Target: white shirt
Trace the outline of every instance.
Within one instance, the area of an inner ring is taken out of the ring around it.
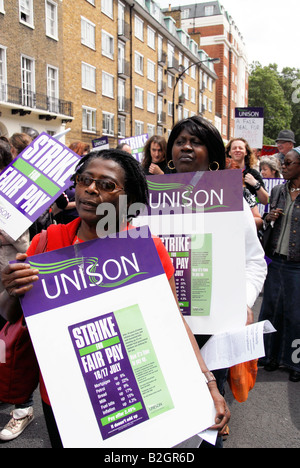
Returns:
[[[262,290],[267,274],[267,264],[265,260],[265,254],[257,235],[257,230],[253,215],[249,206],[245,199],[243,201],[244,205],[245,223],[245,241],[246,263],[246,282],[247,304],[251,309]]]

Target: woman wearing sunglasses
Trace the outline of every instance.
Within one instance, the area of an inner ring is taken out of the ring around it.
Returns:
[[[271,337],[265,335],[266,357],[263,361],[266,371],[275,371],[281,364],[290,370],[290,382],[300,382],[300,291],[299,287],[300,281],[300,146],[290,151],[285,157],[282,167],[283,178],[287,180],[285,184],[274,187],[271,194],[270,203],[271,209],[265,220],[265,227],[271,224],[273,228],[267,246],[267,253],[272,262],[269,266],[267,279],[265,285],[264,297],[259,320],[270,320],[278,332]]]
[[[148,204],[148,193],[147,182],[141,166],[131,155],[119,150],[105,150],[98,152],[91,152],[81,160],[73,177],[75,184],[75,199],[79,217],[67,225],[53,225],[47,230],[48,236],[46,251],[49,251],[87,241],[130,228],[126,214],[128,209],[133,203]],[[32,288],[34,282],[38,280],[38,271],[29,268],[28,264],[21,263],[6,266],[2,278],[5,289],[5,297],[0,298],[0,307],[5,307],[8,319],[13,321],[20,317],[21,310],[18,298]],[[221,432],[226,425],[230,417],[230,413],[224,400],[217,388],[214,378],[205,365],[190,329],[185,325],[202,371],[206,376],[207,381],[216,409],[216,423],[214,428]],[[61,443],[45,387],[41,378],[40,387],[46,421],[51,441],[53,447],[61,447]],[[177,302],[174,274],[174,269],[167,251],[159,238],[154,237],[153,239],[175,298]],[[115,229],[104,222],[105,214],[99,214],[104,203],[106,208],[113,207],[116,217],[114,225]],[[41,239],[39,234],[33,240],[27,252],[27,256],[33,256]],[[123,202],[121,195],[126,196],[127,204],[125,208],[121,206]],[[18,255],[18,260],[26,260],[26,255]],[[19,315],[17,318],[11,315],[17,311]],[[100,222],[103,221],[103,226],[99,229]]]

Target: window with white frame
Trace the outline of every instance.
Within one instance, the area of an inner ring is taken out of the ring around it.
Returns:
[[[49,65],[47,67],[47,95],[49,102],[49,108],[50,112],[60,113],[59,112],[59,84],[58,69]]]
[[[93,66],[84,62],[82,62],[82,88],[95,92],[96,90],[96,68]]]
[[[211,99],[209,99],[208,105],[208,109],[211,114],[213,111],[213,100]]]
[[[155,82],[155,63],[152,61],[148,59],[147,62],[147,78],[152,81]]]
[[[182,106],[178,106],[178,112],[177,110],[178,114],[178,121],[182,120],[183,116]]]
[[[137,16],[135,16],[135,37],[136,37],[142,41],[144,40],[144,34],[143,29],[144,23],[142,19],[141,19]]]
[[[173,65],[175,54],[175,48],[173,44],[169,43],[168,42],[167,48],[168,66],[168,67],[172,67]]]
[[[137,107],[143,109],[144,105],[143,106],[144,94],[144,90],[142,88],[135,86],[135,107]]]
[[[184,57],[184,69],[187,69],[185,73],[188,75],[189,75],[189,69],[188,69],[190,65],[190,62],[188,58],[186,57]]]
[[[182,79],[180,79],[178,83],[178,94],[180,97],[183,93],[183,86]]]
[[[173,116],[173,102],[168,101],[168,116]]]
[[[46,35],[52,38],[57,40],[58,38],[58,25],[57,8],[57,4],[51,0],[46,0]]]
[[[82,108],[82,131],[94,133],[96,132],[96,110],[97,109],[84,106]]]
[[[7,99],[7,78],[6,57],[6,48],[0,46],[0,101],[6,101]]]
[[[186,83],[184,83],[184,91],[185,99],[187,99],[188,101],[189,97],[189,85]]]
[[[118,137],[125,137],[126,133],[126,120],[125,116],[118,116]]]
[[[154,50],[155,50],[155,31],[151,28],[148,25],[147,30],[147,42],[148,46]]]
[[[183,63],[183,55],[180,51],[178,54],[179,59],[178,60],[178,65],[182,65]]]
[[[35,63],[33,59],[22,55],[21,60],[21,66],[22,88],[22,104],[25,106],[34,107],[35,80]]]
[[[32,27],[34,26],[33,15],[33,0],[19,0],[19,18],[20,22],[27,25],[28,26]]]
[[[173,75],[169,73],[168,72],[167,77],[168,88],[172,89],[173,87]]]
[[[157,121],[159,124],[162,123],[163,119],[163,98],[160,96],[158,96],[157,101]]]
[[[125,111],[125,98],[126,100],[125,93],[125,81],[121,79],[119,79],[118,82],[118,111]]]
[[[181,19],[188,19],[190,14],[190,9],[186,8],[182,10],[181,13]]]
[[[155,94],[150,92],[147,92],[147,111],[153,113],[155,112]]]
[[[191,78],[196,79],[196,65],[193,65],[190,70],[191,70]]]
[[[95,24],[94,24],[87,19],[83,17],[81,17],[81,43],[86,46],[94,50],[95,50]]]
[[[112,98],[114,98],[114,76],[106,72],[102,71],[102,95]]]
[[[190,88],[191,94],[190,92],[191,96],[191,102],[195,104],[196,102],[196,89],[192,87]]]
[[[118,35],[122,35],[125,34],[125,5],[119,1],[118,4]]]
[[[144,122],[140,121],[137,121],[136,119],[135,124],[135,134],[136,136],[144,134]]]
[[[125,71],[125,45],[123,42],[119,41],[118,42],[118,73],[123,74]]]
[[[208,5],[210,6],[205,6],[204,15],[207,16],[212,16],[214,13],[214,5]]]
[[[163,40],[162,36],[158,35],[157,50],[158,48],[158,61],[161,61],[163,57]]]
[[[4,0],[0,0],[0,12],[4,13]]]
[[[143,55],[135,51],[135,72],[141,75],[145,74],[144,73],[144,59]]]
[[[103,30],[102,31],[102,55],[112,59],[114,58],[114,37],[110,34]]]
[[[155,136],[155,125],[149,124],[147,124],[147,128],[148,138],[151,138],[154,134]]]
[[[157,135],[162,136],[163,136],[163,126],[161,126],[160,123],[157,127]]]
[[[226,98],[227,96],[227,85],[223,85],[223,94]]]
[[[113,19],[113,0],[101,0],[101,11],[108,16]]]
[[[102,130],[103,134],[107,135],[114,136],[114,114],[102,111],[103,120],[102,125],[103,126]]]

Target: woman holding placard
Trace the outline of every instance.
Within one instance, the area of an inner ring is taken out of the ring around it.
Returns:
[[[243,171],[243,175],[246,186],[250,192],[258,198],[259,202],[265,205],[268,204],[269,197],[268,193],[265,189],[264,183],[260,174],[254,167],[255,166],[256,158],[250,147],[248,143],[245,139],[241,138],[234,138],[227,144],[226,149],[226,155],[234,160],[239,166]]]
[[[117,217],[114,224],[115,228],[110,230],[110,234],[130,228],[127,216],[128,208],[135,203],[146,205],[148,201],[148,191],[146,178],[139,163],[130,154],[117,150],[104,150],[99,152],[91,152],[80,161],[73,179],[76,187],[75,197],[79,218],[67,225],[53,225],[48,230],[48,241],[46,251],[52,250],[103,237],[109,234],[105,223],[99,228],[104,215],[99,215],[99,208],[103,204],[109,204],[115,208]],[[0,306],[4,307],[10,320],[16,320],[16,310],[19,316],[22,312],[17,298],[30,290],[38,279],[38,270],[32,269],[26,263],[17,263],[7,266],[2,276],[2,280],[6,290],[0,300]],[[204,364],[196,342],[189,328],[185,325],[202,371],[206,375],[207,383],[216,406],[216,422],[215,427],[221,434],[230,417],[230,413],[224,400],[218,391],[215,380]],[[45,416],[53,446],[60,447],[61,443],[50,405],[47,392],[41,379],[41,391]],[[157,250],[174,295],[177,301],[174,277],[174,269],[168,254],[159,238],[153,238]],[[32,256],[40,242],[41,236],[37,235],[26,254]],[[124,212],[121,208],[121,195],[128,197]],[[27,255],[19,255],[18,260],[25,260]]]
[[[217,129],[208,121],[198,116],[193,116],[177,123],[174,127],[169,138],[167,148],[167,159],[169,169],[176,173],[182,173],[202,171],[216,171],[226,169],[225,147],[221,136]],[[253,216],[247,203],[244,203],[245,221],[246,261],[247,309],[248,315],[247,325],[253,322],[253,314],[251,308],[254,304],[263,286],[266,275],[266,264],[263,251],[259,243]],[[225,384],[227,377],[227,370],[215,371],[217,378],[219,391],[223,394]],[[195,336],[200,347],[202,347],[209,338],[209,336]],[[218,446],[222,443],[219,439]],[[242,196],[242,186],[241,188],[241,198]]]

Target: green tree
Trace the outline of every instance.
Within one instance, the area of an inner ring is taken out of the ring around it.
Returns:
[[[264,107],[264,144],[275,144],[275,140],[280,130],[291,128],[292,116],[293,118],[291,102],[288,101],[285,95],[277,65],[273,64],[263,67],[259,62],[255,62],[250,66],[249,89],[249,107]]]
[[[291,130],[293,130],[295,134],[297,144],[300,145],[300,69],[286,67],[282,71],[280,75],[280,82],[285,95],[286,101],[290,103],[292,111]]]

